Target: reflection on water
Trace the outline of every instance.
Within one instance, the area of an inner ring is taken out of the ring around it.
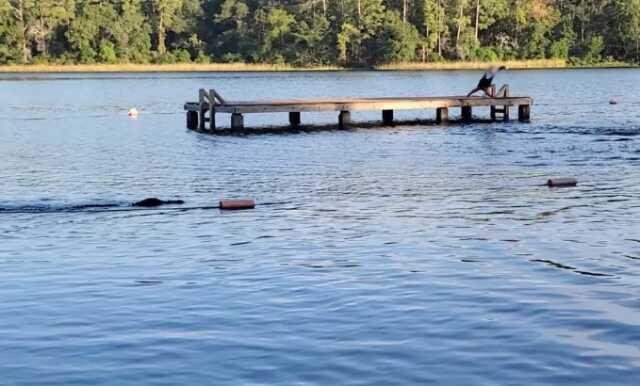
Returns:
[[[123,385],[168,384],[426,384],[633,384],[640,368],[640,223],[640,141],[640,97],[628,85],[640,81],[639,70],[597,70],[608,80],[599,93],[591,93],[593,70],[508,72],[500,80],[510,83],[513,91],[534,97],[533,124],[504,123],[458,126],[418,125],[262,135],[214,137],[186,131],[181,107],[201,87],[214,87],[229,99],[340,96],[460,95],[478,80],[475,72],[105,75],[1,75],[0,140],[0,337],[0,366],[5,384]],[[193,210],[120,211],[132,202],[148,196],[184,200]],[[253,211],[226,213],[207,208],[223,197],[251,197],[261,204]],[[248,126],[283,125],[288,117],[278,114],[246,116]],[[549,177],[577,177],[578,187],[551,190],[543,185]],[[304,114],[304,122],[333,126],[335,114]],[[399,120],[431,119],[433,111],[397,113]],[[378,113],[358,113],[353,120],[379,120]],[[129,120],[126,113],[133,106],[142,112],[138,120]],[[614,94],[619,105],[607,104]]]

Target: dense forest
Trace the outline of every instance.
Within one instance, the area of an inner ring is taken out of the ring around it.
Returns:
[[[295,65],[334,65],[359,66],[395,62],[429,62],[447,60],[495,60],[556,58],[582,64],[614,60],[640,62],[640,0],[103,0],[0,0],[0,64],[50,63],[156,63],[201,62],[287,63]]]

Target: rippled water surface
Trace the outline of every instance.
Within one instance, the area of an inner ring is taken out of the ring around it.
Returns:
[[[195,98],[198,87],[214,87],[229,100],[346,95],[384,96],[462,94],[476,82],[480,72],[83,75],[0,75],[0,384],[12,385],[401,384],[637,384],[640,368],[640,71],[634,70],[511,71],[499,76],[515,93],[535,97],[532,124],[412,125],[282,134],[216,137],[186,131],[182,103]],[[255,210],[229,213],[208,209],[135,211],[69,210],[87,205],[115,205],[116,209],[148,196],[185,200],[188,207],[209,206],[222,197],[253,197],[260,205]],[[577,177],[579,187],[551,190],[540,185],[553,176]],[[246,116],[249,127],[285,124],[286,115]],[[335,124],[336,114],[303,114],[303,122]],[[397,114],[400,119],[433,118],[433,111]],[[125,111],[134,106],[142,111],[138,120],[129,120]],[[353,114],[360,121],[379,119],[378,114]]]

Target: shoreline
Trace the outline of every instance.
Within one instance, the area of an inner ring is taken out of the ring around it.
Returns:
[[[573,65],[564,60],[529,60],[493,62],[480,62],[398,63],[359,68],[355,67],[325,66],[297,67],[289,65],[233,63],[213,63],[203,64],[193,63],[171,64],[90,64],[59,65],[53,64],[11,65],[0,66],[0,73],[10,74],[15,73],[164,73],[209,72],[318,72],[341,71],[440,71],[463,70],[483,70],[492,65],[498,63],[512,70],[539,69],[573,69],[596,68],[638,68],[638,65],[620,62],[607,62],[588,65]]]

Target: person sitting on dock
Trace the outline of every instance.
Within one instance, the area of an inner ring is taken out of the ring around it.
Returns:
[[[471,97],[475,93],[479,91],[483,91],[487,97],[495,97],[494,93],[493,80],[499,71],[505,70],[507,68],[504,66],[493,66],[485,72],[483,76],[480,80],[476,88],[473,89],[466,97]]]

